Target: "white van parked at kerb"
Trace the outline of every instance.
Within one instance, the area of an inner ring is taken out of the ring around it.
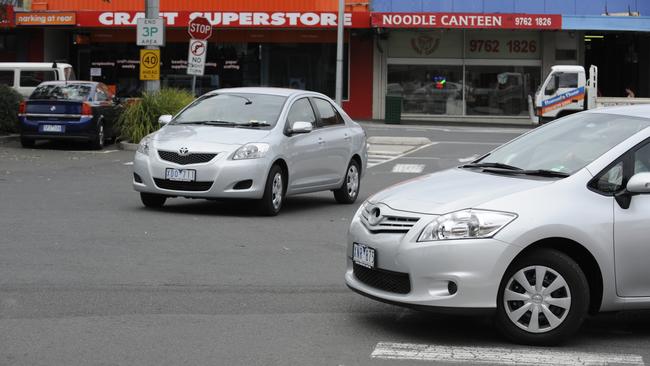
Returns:
[[[12,87],[26,98],[28,97],[41,82],[60,80],[75,80],[75,75],[71,64],[52,62],[54,63],[38,62],[0,62],[0,85],[7,85]]]

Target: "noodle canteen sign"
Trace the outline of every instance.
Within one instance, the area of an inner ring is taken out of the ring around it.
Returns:
[[[562,21],[561,15],[553,14],[502,14],[498,13],[494,14],[464,13],[373,13],[371,23],[373,27],[386,28],[451,28],[474,29],[561,29]]]

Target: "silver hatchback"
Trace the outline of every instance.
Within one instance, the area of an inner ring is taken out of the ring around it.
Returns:
[[[361,178],[367,166],[366,136],[362,128],[329,98],[318,93],[290,89],[268,88],[234,88],[217,90],[200,97],[175,116],[162,116],[160,121],[165,127],[141,140],[134,162],[133,188],[140,193],[143,204],[149,207],[161,207],[169,197],[204,198],[208,199],[229,198],[256,199],[263,214],[274,215],[279,212],[287,195],[327,190],[333,191],[335,199],[341,203],[354,203],[359,192]]]
[[[587,314],[603,311],[650,308],[650,157],[650,106],[631,106],[585,112],[566,117],[532,131],[502,146],[469,164],[404,182],[374,195],[361,205],[350,226],[348,242],[346,282],[351,289],[376,300],[422,309],[468,312],[481,311],[495,313],[498,328],[513,342],[540,345],[560,342],[577,330]]]

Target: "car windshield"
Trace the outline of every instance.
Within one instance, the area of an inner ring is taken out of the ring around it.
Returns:
[[[29,99],[52,100],[64,100],[87,101],[93,86],[89,84],[71,84],[63,85],[45,84],[37,87],[31,95]]]
[[[285,97],[265,94],[237,94],[224,93],[220,94],[212,94],[198,99],[176,117],[172,124],[212,124],[219,125],[264,128],[271,128],[276,124],[286,99]]]
[[[481,159],[469,165],[508,170],[519,169],[526,171],[546,171],[573,174],[634,134],[650,126],[650,120],[625,116],[596,113],[581,113],[572,115],[537,129],[493,151]]]

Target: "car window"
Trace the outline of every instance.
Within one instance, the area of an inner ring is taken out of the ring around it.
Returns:
[[[98,86],[96,90],[96,101],[107,101],[108,99],[108,97],[106,93]]]
[[[314,103],[319,113],[320,117],[321,125],[324,126],[342,125],[344,123],[342,118],[331,104],[327,101],[323,99],[318,98],[314,98]]]
[[[634,155],[634,174],[639,173],[646,172],[650,172],[650,143],[649,143],[637,150]]]
[[[37,86],[41,83],[47,81],[52,81],[57,80],[56,75],[56,70],[20,70],[20,86],[25,87],[33,87]]]
[[[558,75],[559,81],[559,88],[577,88],[578,86],[578,74],[576,73],[561,73]]]
[[[52,100],[69,100],[84,101],[88,100],[92,87],[90,84],[45,84],[37,87],[31,95],[29,99]]]
[[[14,86],[14,71],[12,70],[4,70],[0,71],[0,85]]]
[[[299,121],[312,123],[314,126],[316,123],[316,118],[314,112],[310,103],[307,98],[303,98],[296,101],[292,106],[288,114],[287,119],[287,125],[290,126],[294,123]]]
[[[623,188],[623,182],[624,172],[623,167],[624,165],[622,161],[620,161],[602,174],[597,180],[594,188],[604,193],[613,193],[618,191]]]

